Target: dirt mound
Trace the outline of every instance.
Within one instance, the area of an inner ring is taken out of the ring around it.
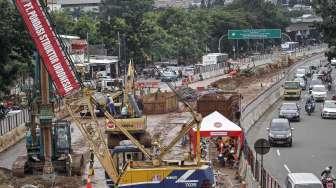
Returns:
[[[12,176],[10,170],[1,168],[3,169],[0,169],[0,188],[7,188],[11,187],[16,188],[20,188],[25,186],[29,187],[46,188],[52,187],[57,188],[77,188],[83,186],[83,182],[81,177],[77,176],[72,177],[58,176],[50,175],[52,176],[27,176],[23,178],[17,178]]]

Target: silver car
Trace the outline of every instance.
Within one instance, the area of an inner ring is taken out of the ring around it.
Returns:
[[[327,91],[324,85],[314,85],[312,89],[312,96],[314,97],[315,101],[324,101],[326,99],[327,95]]]
[[[321,116],[323,119],[326,118],[336,118],[336,101],[334,100],[326,100],[323,105],[322,112],[321,111]]]
[[[302,78],[295,78],[294,81],[298,81],[300,84],[300,88],[301,86],[302,90],[305,90],[306,88],[306,81]]]
[[[279,118],[285,118],[289,120],[296,121],[300,121],[300,110],[299,106],[295,103],[283,103],[280,108],[279,113]]]

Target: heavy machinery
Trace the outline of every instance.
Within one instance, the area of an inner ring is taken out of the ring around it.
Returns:
[[[61,120],[53,122],[52,126],[52,159],[51,159],[54,170],[58,174],[66,175],[67,176],[76,175],[81,176],[84,168],[84,159],[83,154],[75,154],[71,147],[71,141],[70,122],[65,120]],[[13,165],[12,171],[14,176],[18,177],[22,177],[26,174],[43,174],[43,167],[45,159],[43,148],[43,137],[42,132],[37,127],[35,136],[37,137],[36,142],[32,141],[34,140],[31,130],[26,132],[26,142],[27,156],[21,156],[17,158]]]
[[[143,145],[146,147],[151,147],[151,140],[150,133],[146,132],[147,124],[147,120],[140,110],[137,102],[135,96],[135,71],[134,66],[132,61],[130,61],[128,67],[127,74],[125,80],[125,86],[123,92],[122,102],[117,111],[117,115],[115,115],[114,119],[116,123],[122,126]],[[107,120],[105,132],[107,135],[107,143],[109,148],[111,149],[118,145],[120,141],[127,139],[127,137],[121,132],[119,128],[115,126],[113,122]],[[122,108],[126,108],[128,113],[126,117],[119,113],[124,109]]]
[[[214,177],[211,165],[206,161],[201,161],[200,156],[200,141],[199,124],[201,120],[201,116],[193,111],[189,104],[183,101],[190,111],[193,117],[181,130],[179,134],[166,146],[153,148],[154,152],[149,151],[142,145],[121,125],[115,120],[111,114],[105,111],[104,114],[132,143],[135,146],[142,152],[146,160],[135,161],[129,160],[124,164],[122,169],[118,168],[109,150],[102,134],[100,123],[96,117],[94,111],[97,104],[93,96],[94,92],[83,87],[71,61],[70,57],[65,50],[65,46],[54,31],[53,27],[45,7],[41,5],[39,0],[15,0],[15,3],[25,23],[39,53],[42,58],[46,70],[42,75],[41,81],[48,80],[47,70],[53,82],[59,96],[63,97],[67,109],[69,113],[93,151],[113,183],[113,186],[140,188],[141,187],[212,187],[214,184]],[[164,155],[196,124],[197,126],[197,159],[190,161],[171,161],[163,160]],[[45,158],[43,170],[52,167],[52,150],[50,145],[52,126],[48,127],[44,127],[40,124],[43,137],[44,143],[49,143],[48,147],[44,147]],[[79,112],[84,105],[92,114],[89,119],[79,116]],[[42,91],[42,104],[48,102],[45,97]],[[169,87],[175,91],[172,85],[168,83]],[[132,100],[130,96],[127,100]],[[45,84],[40,85],[44,88]],[[47,172],[51,172],[50,168]],[[125,92],[129,95],[129,92]]]
[[[32,92],[31,105],[31,122],[27,123],[28,130],[26,132],[26,144],[27,156],[19,156],[13,164],[12,168],[13,176],[22,177],[26,174],[41,174],[45,173],[44,165],[48,156],[51,163],[52,170],[58,174],[70,176],[71,175],[82,175],[82,171],[84,168],[84,157],[82,153],[74,153],[71,147],[71,137],[70,126],[71,122],[66,120],[57,120],[54,116],[52,103],[48,103],[51,97],[48,93],[52,91],[52,88],[46,88],[42,89],[44,85],[49,85],[48,79],[40,82],[39,78],[43,73],[42,69],[44,69],[38,57],[36,55],[35,60],[36,64],[35,71],[34,88]],[[49,157],[45,152],[46,148],[49,143],[50,155]],[[44,139],[46,135],[44,134],[50,134],[51,140],[47,141]],[[42,131],[46,127],[50,128],[50,132]],[[41,90],[41,93],[37,92]]]

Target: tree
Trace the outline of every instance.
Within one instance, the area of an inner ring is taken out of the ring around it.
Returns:
[[[25,29],[24,25],[21,18],[16,10],[13,5],[6,0],[0,0],[0,60],[0,91],[7,91],[12,85],[16,80],[20,74],[26,73],[31,75],[33,70],[32,62],[31,58],[33,47],[31,40],[28,34]]]
[[[82,15],[74,24],[72,29],[71,32],[72,33],[77,35],[83,39],[86,39],[88,36],[89,41],[87,41],[91,44],[96,44],[100,42],[100,39],[98,35],[99,22],[94,20],[93,18],[86,15]]]
[[[140,29],[143,19],[145,13],[153,10],[154,0],[122,0],[124,1],[116,0],[108,0],[101,6],[101,13],[102,21],[99,30],[101,35],[105,38],[110,38],[106,41],[111,53],[111,51],[115,53],[115,51],[111,50],[112,48],[117,49],[116,45],[118,40],[117,35],[118,32],[123,36],[126,46],[124,46],[125,51],[124,55],[126,55],[130,58],[132,58],[137,62],[143,62],[145,59],[144,53],[138,49],[143,49],[144,47],[142,43]]]
[[[55,23],[56,30],[59,34],[63,34],[67,35],[72,34],[72,32],[74,25],[74,21],[70,15],[71,13],[67,11],[54,11],[50,13]]]
[[[315,0],[314,3],[314,7],[316,11],[316,13],[322,17],[323,19],[322,23],[317,24],[318,28],[322,34],[324,42],[328,43],[329,48],[330,50],[326,54],[329,60],[334,57],[336,57],[336,48],[335,50],[336,44],[336,31],[335,33],[336,27],[336,2],[334,1],[320,0]]]

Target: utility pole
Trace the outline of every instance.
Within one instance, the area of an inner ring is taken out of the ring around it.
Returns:
[[[49,75],[43,63],[40,63],[41,67],[40,69],[41,73],[40,81],[41,85],[41,104],[39,110],[40,121],[40,125],[42,132],[43,140],[43,147],[45,163],[43,169],[43,173],[45,174],[49,174],[53,173],[54,169],[53,168],[51,159],[52,157],[52,105],[50,104],[49,97],[50,96],[49,89]]]
[[[121,33],[117,32],[118,38],[118,60],[116,64],[116,69],[117,77],[119,77],[119,63],[121,60],[121,47],[120,34]]]
[[[41,105],[39,105],[39,117],[42,136],[43,145],[44,159],[43,173],[46,174],[52,174],[54,171],[52,163],[52,124],[53,110],[49,100],[50,95],[49,90],[49,75],[43,63],[40,63],[40,87]],[[46,6],[48,2],[46,0]]]

